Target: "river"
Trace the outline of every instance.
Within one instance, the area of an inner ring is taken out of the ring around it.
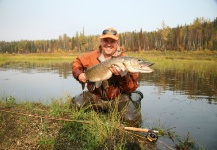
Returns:
[[[141,102],[142,122],[141,126],[150,128],[155,127],[159,127],[164,128],[176,133],[181,136],[186,137],[189,132],[191,138],[201,147],[206,149],[213,150],[217,148],[217,124],[217,74],[210,70],[216,70],[217,68],[212,68],[204,74],[204,73],[186,70],[160,70],[156,69],[152,74],[141,74],[139,80],[139,86],[138,90],[142,92],[144,96],[143,100]],[[45,103],[45,104],[49,103],[53,100],[67,96],[72,97],[82,92],[81,85],[72,77],[70,63],[52,63],[44,65],[38,64],[8,62],[0,67],[0,97],[4,98],[12,96],[19,102],[24,101],[29,101]],[[164,140],[168,145],[174,145],[173,141]],[[163,136],[160,140],[164,142]],[[158,144],[160,148],[160,143],[158,143]]]

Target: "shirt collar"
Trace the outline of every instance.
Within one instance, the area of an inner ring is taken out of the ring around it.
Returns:
[[[112,56],[113,57],[117,57],[121,54],[121,50],[119,46],[118,47],[116,51]],[[100,56],[98,58],[99,61],[101,62],[105,61],[104,52],[105,51],[101,50],[102,52]]]

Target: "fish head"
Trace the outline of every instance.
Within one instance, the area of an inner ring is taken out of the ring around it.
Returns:
[[[128,58],[123,62],[126,68],[129,72],[135,72],[146,73],[150,73],[154,71],[154,70],[149,67],[151,66],[155,63],[153,63],[146,61],[142,60],[142,59],[130,57],[131,58]]]

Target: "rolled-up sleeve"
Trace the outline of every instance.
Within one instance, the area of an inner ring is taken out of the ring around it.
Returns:
[[[80,59],[79,58],[78,56],[74,61],[73,60],[71,67],[72,65],[72,73],[75,79],[78,80],[78,76],[82,73],[84,73],[84,68]]]

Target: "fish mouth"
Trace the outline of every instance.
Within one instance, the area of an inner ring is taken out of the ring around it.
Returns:
[[[145,65],[147,66],[142,66],[138,68],[133,68],[133,72],[137,72],[146,73],[150,73],[154,71],[154,70],[148,67],[154,64],[150,64],[149,66]]]
[[[152,68],[149,67],[155,64],[151,62],[144,62],[146,63],[142,63],[137,65],[133,65],[129,67],[128,65],[128,68],[129,72],[135,72],[146,73],[150,73],[154,71]]]
[[[149,68],[145,70],[141,70],[140,69],[141,73],[150,73],[154,71],[153,69]]]

